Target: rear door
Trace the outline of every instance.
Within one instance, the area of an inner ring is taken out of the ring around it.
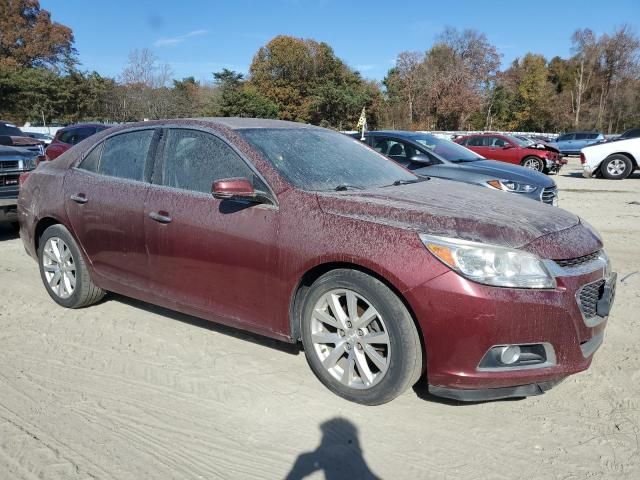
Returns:
[[[275,204],[261,204],[212,198],[211,189],[213,181],[225,178],[240,177],[248,178],[257,190],[268,192],[268,187],[249,163],[242,158],[225,140],[210,133],[191,129],[173,128],[165,131],[161,149],[144,211],[144,219],[151,274],[155,293],[176,303],[227,319],[234,324],[250,324],[262,329],[271,329],[264,314],[269,303],[273,301],[272,286],[279,281],[277,274],[276,238],[278,229],[279,211]]]
[[[145,291],[148,277],[143,218],[144,202],[148,191],[151,166],[151,155],[157,134],[155,129],[141,129],[112,136],[99,144],[83,159],[79,166],[70,170],[65,179],[65,206],[74,232],[96,273],[111,281]]]

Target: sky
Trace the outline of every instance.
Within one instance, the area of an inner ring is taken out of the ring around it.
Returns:
[[[640,0],[578,1],[469,1],[463,0],[434,2],[425,0],[369,1],[327,0],[140,0],[97,2],[82,0],[41,0],[41,6],[51,12],[53,20],[71,27],[75,36],[75,44],[83,70],[96,71],[105,76],[117,77],[126,65],[129,52],[135,49],[149,48],[162,63],[170,64],[174,78],[193,76],[200,81],[212,81],[212,72],[227,68],[246,73],[256,51],[276,35],[284,34],[327,42],[340,58],[367,78],[382,80],[401,51],[427,51],[445,27],[451,26],[460,30],[470,28],[483,32],[502,55],[503,67],[530,51],[543,54],[548,58],[570,55],[570,39],[572,32],[579,28],[589,28],[598,34],[611,32],[623,23],[629,24],[640,35]]]

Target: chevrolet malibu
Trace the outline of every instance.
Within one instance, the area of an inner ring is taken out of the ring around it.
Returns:
[[[328,389],[349,400],[370,405],[387,403],[425,376],[432,394],[469,401],[538,395],[568,376],[588,368],[601,342],[615,291],[616,274],[612,272],[600,237],[588,224],[564,210],[513,196],[507,200],[501,192],[444,180],[419,177],[352,138],[321,128],[282,121],[228,118],[155,121],[128,125],[100,132],[23,177],[19,201],[20,234],[29,255],[37,260],[44,287],[55,302],[70,309],[96,304],[109,291],[292,343],[301,341],[311,370]]]

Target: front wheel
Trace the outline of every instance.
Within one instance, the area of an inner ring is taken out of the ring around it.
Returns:
[[[522,160],[521,164],[523,167],[535,170],[539,172],[544,172],[545,168],[545,165],[543,160],[539,158],[534,156],[530,156]]]
[[[38,253],[38,257],[41,276],[44,285],[51,298],[59,304],[68,308],[81,308],[95,303],[104,297],[106,292],[94,284],[91,279],[86,264],[77,244],[71,234],[63,225],[55,224],[46,229],[40,239]]]
[[[633,165],[631,161],[627,156],[619,154],[614,154],[606,158],[601,165],[600,170],[604,178],[618,180],[623,179],[629,176],[633,169]]]
[[[354,270],[338,269],[323,275],[311,287],[304,304],[301,330],[305,354],[310,367],[322,383],[339,396],[351,401],[368,405],[377,405],[389,402],[417,382],[422,372],[422,352],[420,340],[414,321],[401,300],[382,282],[364,273]]]

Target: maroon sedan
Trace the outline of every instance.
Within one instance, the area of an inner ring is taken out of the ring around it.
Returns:
[[[519,136],[488,133],[467,135],[456,139],[454,141],[479,154],[485,158],[519,165],[545,173],[558,172],[567,162],[556,148],[543,142],[536,142]]]
[[[23,178],[19,201],[20,234],[28,253],[38,262],[44,286],[55,302],[72,309],[91,305],[111,291],[214,321],[290,342],[302,341],[311,369],[329,389],[347,399],[366,404],[382,404],[399,395],[425,374],[433,394],[464,400],[480,400],[540,394],[569,375],[586,369],[601,343],[616,283],[599,236],[589,225],[564,210],[518,198],[505,199],[501,193],[449,181],[419,177],[350,137],[321,128],[278,120],[226,119],[148,121],[101,132]]]
[[[109,128],[109,125],[86,123],[84,124],[77,124],[65,127],[57,131],[52,141],[45,151],[45,160],[53,160],[66,151],[74,145],[102,130]]]

